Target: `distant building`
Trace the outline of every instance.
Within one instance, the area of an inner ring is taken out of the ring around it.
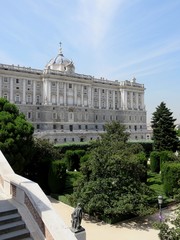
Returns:
[[[20,110],[24,113],[28,121],[33,123],[35,130],[35,136],[47,139],[55,143],[59,143],[79,141],[88,141],[98,138],[98,134],[104,132],[104,124],[113,120],[119,121],[126,126],[131,135],[131,140],[145,140],[147,135],[146,116],[146,112],[144,102],[144,93],[145,89],[143,84],[137,83],[135,77],[131,80],[119,81],[118,80],[112,81],[101,78],[99,79],[89,75],[79,74],[75,72],[75,67],[73,62],[65,58],[60,47],[58,55],[54,58],[50,60],[43,70],[34,69],[30,68],[4,64],[0,64],[0,97],[4,97],[12,103],[16,104]]]

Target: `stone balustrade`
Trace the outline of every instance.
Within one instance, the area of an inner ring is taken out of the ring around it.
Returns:
[[[53,209],[49,200],[37,183],[33,182],[30,180],[20,176],[20,175],[15,174],[11,167],[0,150],[0,190],[7,196],[13,198],[17,202],[25,207],[28,211],[32,217],[33,221],[37,223],[40,231],[43,235],[45,240],[77,240],[73,233],[71,231],[65,224],[58,214]]]

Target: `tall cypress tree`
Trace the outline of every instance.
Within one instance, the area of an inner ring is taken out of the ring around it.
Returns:
[[[175,152],[177,149],[179,144],[179,140],[177,136],[177,134],[175,130],[175,126],[174,122],[177,120],[173,118],[172,113],[166,106],[167,105],[163,102],[161,102],[161,104],[157,107],[155,112],[153,113],[152,122],[151,120],[153,130],[154,150],[162,151],[165,150],[169,150]]]

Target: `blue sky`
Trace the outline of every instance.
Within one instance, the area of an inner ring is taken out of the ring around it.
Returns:
[[[59,46],[59,42],[62,42],[63,52],[66,57],[73,60],[75,64],[77,73],[82,73],[111,80],[129,80],[135,76],[138,82],[144,84],[146,88],[145,97],[145,101],[147,113],[147,122],[150,122],[152,114],[163,100],[169,109],[173,112],[173,117],[177,119],[177,123],[180,123],[180,29],[179,25],[180,21],[180,0],[67,0],[7,0],[1,2],[1,8],[0,21],[1,25],[0,32],[0,63],[12,64],[35,68],[39,69],[43,69],[47,62],[58,53]]]

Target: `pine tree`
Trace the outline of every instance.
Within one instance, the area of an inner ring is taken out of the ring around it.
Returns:
[[[167,105],[163,102],[161,102],[161,104],[157,107],[155,112],[153,113],[152,122],[151,120],[153,130],[154,150],[160,151],[167,150],[175,152],[177,149],[179,144],[179,140],[177,136],[177,134],[175,130],[175,126],[174,122],[177,120],[173,118],[172,113],[166,106]]]

